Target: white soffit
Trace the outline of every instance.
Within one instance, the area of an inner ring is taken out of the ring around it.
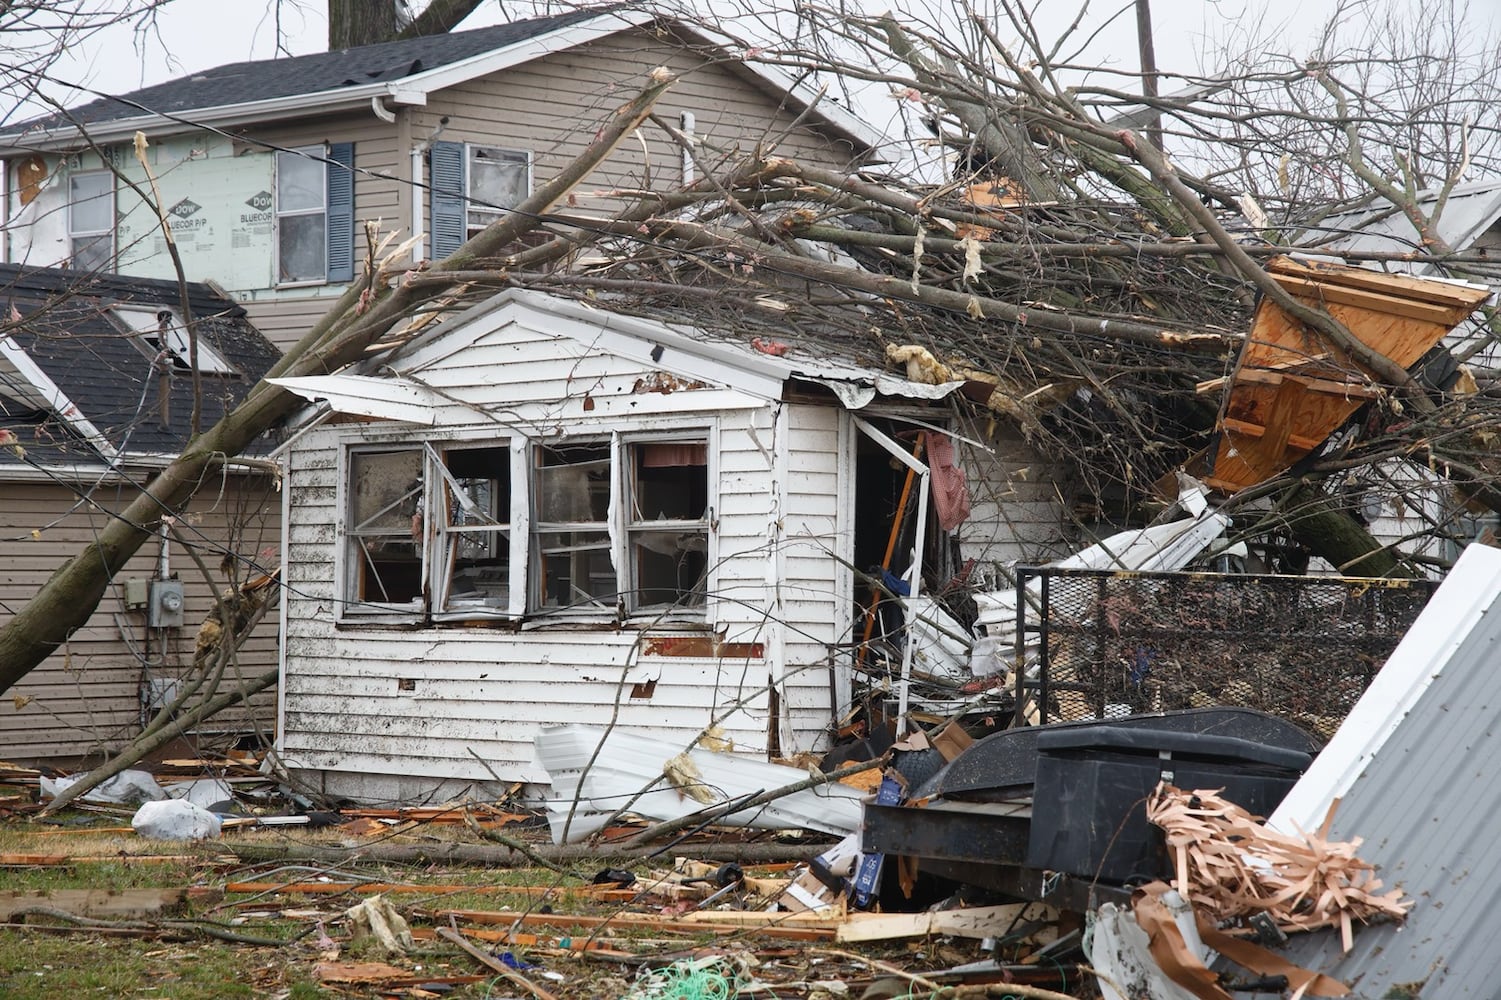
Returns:
[[[436,409],[443,401],[428,389],[399,378],[357,375],[326,375],[267,379],[267,381],[312,402],[325,401],[337,412],[431,426],[436,422]]]

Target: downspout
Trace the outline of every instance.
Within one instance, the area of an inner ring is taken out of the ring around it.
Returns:
[[[423,184],[423,166],[424,158],[433,143],[437,141],[449,122],[448,115],[439,118],[439,123],[425,140],[415,144],[410,151],[409,186],[412,198],[410,227],[413,242],[412,253],[413,264],[418,263],[427,258],[425,234],[424,193],[431,195],[430,188]]]

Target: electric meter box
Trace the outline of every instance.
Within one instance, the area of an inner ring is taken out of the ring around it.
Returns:
[[[176,580],[156,580],[151,583],[148,605],[148,626],[157,628],[180,627],[184,624],[184,593],[183,582]]]

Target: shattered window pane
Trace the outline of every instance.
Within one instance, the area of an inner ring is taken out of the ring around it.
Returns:
[[[468,223],[471,234],[493,222],[507,209],[519,204],[529,193],[529,158],[526,152],[471,145],[469,149],[468,170],[468,196],[470,200]]]
[[[423,591],[422,451],[415,448],[384,451],[360,451],[349,453],[349,505],[347,533],[352,556],[348,574],[347,597],[351,602],[407,605],[420,603]]]
[[[449,450],[443,455],[447,472],[443,494],[445,500],[444,561],[446,572],[443,607],[449,610],[491,609],[502,612],[509,608],[511,487],[509,446],[503,445]]]
[[[611,553],[609,525],[611,470],[611,448],[606,441],[537,448],[534,453],[533,506],[533,609],[557,609],[590,606],[613,608],[618,586]]]

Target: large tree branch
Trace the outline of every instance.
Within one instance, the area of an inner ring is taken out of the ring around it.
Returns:
[[[65,562],[0,632],[0,692],[15,684],[88,621],[110,582],[142,544],[152,537],[165,516],[177,514],[201,486],[206,472],[225,457],[238,455],[270,427],[302,405],[299,397],[262,380],[235,409],[185,447],[181,454],[99,531],[84,549]],[[414,308],[442,293],[446,286],[429,283],[398,283],[394,288],[379,280],[365,288],[353,284],[329,311],[267,375],[271,377],[324,374],[360,359],[369,345]],[[610,119],[578,158],[514,209],[429,270],[436,275],[470,269],[479,261],[493,256],[540,223],[540,217],[598,166],[643,120],[674,79],[661,69],[652,72],[648,86]]]

